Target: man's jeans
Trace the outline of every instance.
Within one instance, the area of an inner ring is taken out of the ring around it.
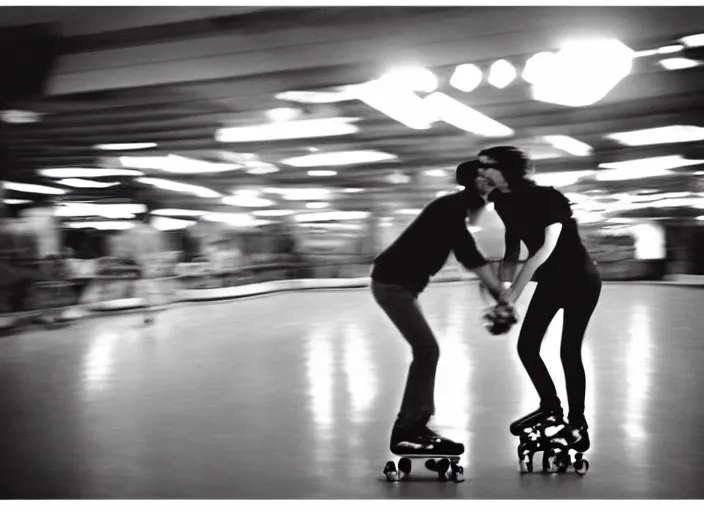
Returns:
[[[421,310],[414,294],[402,285],[388,284],[381,283],[372,279],[371,290],[376,301],[395,325],[412,348],[413,358],[408,374],[407,381],[400,412],[396,421],[395,427],[405,427],[419,421],[426,421],[435,413],[434,396],[435,377],[439,355],[439,346]]]

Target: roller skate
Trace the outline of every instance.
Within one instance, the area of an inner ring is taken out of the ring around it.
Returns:
[[[459,464],[460,456],[464,451],[464,445],[450,440],[439,435],[427,427],[425,419],[413,425],[406,427],[395,427],[392,432],[390,447],[391,453],[403,457],[398,461],[398,469],[393,461],[388,461],[384,469],[384,473],[388,481],[397,481],[407,479],[411,472],[411,458],[426,459],[425,468],[437,473],[440,481],[447,481],[451,480],[458,483],[464,480],[463,469]]]
[[[519,461],[519,469],[521,473],[531,473],[534,469],[533,458],[535,453],[540,452],[544,453],[543,470],[547,470],[546,465],[550,448],[549,440],[564,424],[563,413],[560,407],[555,408],[541,408],[517,420],[511,424],[510,431],[512,435],[519,437],[518,455]]]
[[[585,418],[576,421],[572,420],[567,423],[555,434],[549,438],[549,447],[544,456],[544,466],[547,466],[549,472],[566,472],[571,466],[578,475],[582,476],[586,474],[589,468],[589,461],[584,458],[584,454],[590,447],[590,440],[588,432],[588,426]],[[575,451],[574,458],[574,463],[572,460],[571,451]]]

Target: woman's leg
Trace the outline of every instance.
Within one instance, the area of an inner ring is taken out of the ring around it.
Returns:
[[[585,332],[600,295],[601,287],[601,280],[598,274],[584,280],[583,284],[571,287],[569,296],[565,300],[562,340],[561,345],[561,358],[565,377],[569,408],[569,423],[579,425],[584,424],[586,381],[582,358],[582,345]]]
[[[520,332],[518,342],[518,354],[539,395],[541,402],[541,409],[547,409],[554,410],[560,408],[560,402],[554,384],[546,367],[540,356],[540,348],[547,329],[555,315],[561,306],[559,299],[559,295],[554,288],[539,282],[528,308]]]

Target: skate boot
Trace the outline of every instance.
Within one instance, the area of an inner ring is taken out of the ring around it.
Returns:
[[[549,438],[549,449],[546,451],[544,465],[549,472],[565,472],[569,467],[573,467],[575,471],[580,475],[585,475],[589,467],[589,462],[583,458],[583,454],[590,448],[590,440],[588,432],[588,426],[586,421],[583,417],[576,420],[570,419],[569,423],[565,423],[562,429]],[[570,453],[571,449],[575,452],[573,464]]]
[[[426,455],[461,455],[464,451],[464,445],[445,438],[428,428],[425,419],[409,426],[403,427],[394,427],[391,437],[390,447],[390,451],[396,455],[404,456],[413,455],[419,456]]]
[[[517,450],[519,462],[519,469],[521,473],[530,473],[534,470],[533,457],[537,452],[544,452],[543,469],[545,469],[546,455],[550,451],[549,436],[556,429],[565,424],[562,411],[559,407],[555,408],[541,408],[511,423],[510,430],[512,434],[519,437],[519,445]]]

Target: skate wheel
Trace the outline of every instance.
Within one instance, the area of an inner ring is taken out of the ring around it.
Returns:
[[[396,472],[396,467],[393,461],[388,461],[385,466],[383,471],[386,477],[387,481],[392,482],[399,480],[397,470]]]
[[[459,483],[463,481],[464,481],[463,467],[455,463],[453,463],[451,467],[452,467],[453,475],[453,480],[455,483]]]
[[[436,470],[438,474],[439,480],[444,482],[452,479],[453,473],[450,467],[452,465],[448,459],[442,459],[436,463]]]
[[[575,456],[575,461],[581,461],[583,458],[583,454],[581,453],[576,453]]]
[[[588,471],[589,467],[589,463],[587,460],[577,459],[574,464],[574,468],[576,473],[581,476],[585,475]]]
[[[436,461],[433,459],[427,459],[425,463],[425,467],[430,471],[436,471]]]
[[[403,457],[399,460],[398,467],[398,476],[400,480],[404,479],[406,477],[411,473],[412,465],[411,459]]]

